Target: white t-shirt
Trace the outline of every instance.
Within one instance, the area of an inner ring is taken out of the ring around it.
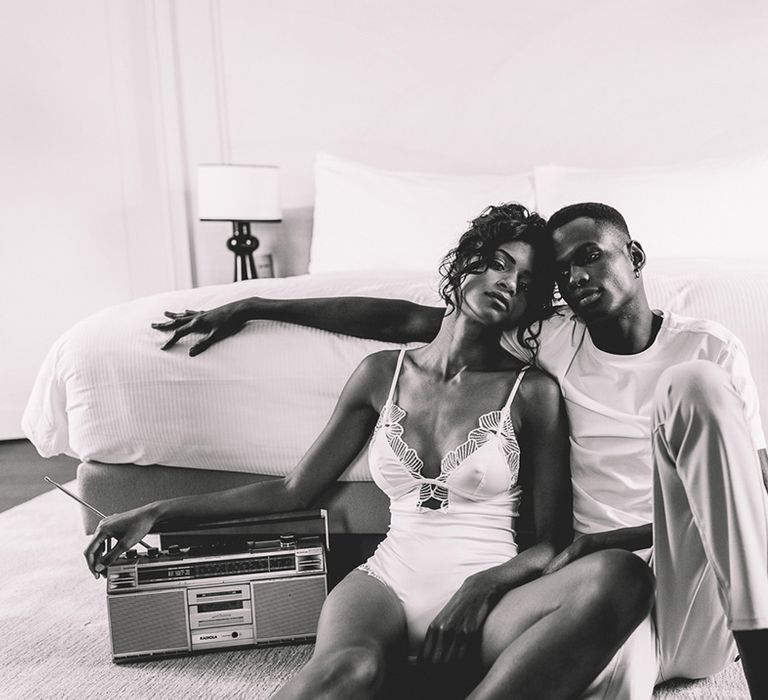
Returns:
[[[742,400],[756,450],[766,446],[759,414],[758,396],[742,344],[731,332],[714,322],[665,313],[660,330],[652,346],[635,355],[614,355],[599,350],[593,343],[584,323],[567,308],[542,324],[537,364],[557,379],[564,397],[570,424],[571,464],[574,505],[574,528],[578,533],[587,534],[650,523],[652,519],[652,494],[653,466],[651,450],[651,410],[656,382],[665,368],[688,360],[705,359],[715,362],[727,371]],[[514,332],[507,332],[502,339],[503,348],[522,359],[530,359],[530,354],[520,346]]]

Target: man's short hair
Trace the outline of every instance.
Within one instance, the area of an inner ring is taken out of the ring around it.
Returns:
[[[586,202],[569,205],[558,210],[550,217],[547,223],[547,231],[551,235],[558,229],[575,220],[584,217],[592,219],[602,227],[610,227],[624,235],[629,240],[630,236],[628,227],[624,218],[620,212],[614,208],[605,204],[592,202]]]

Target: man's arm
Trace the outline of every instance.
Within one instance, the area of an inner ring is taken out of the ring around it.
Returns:
[[[613,530],[586,536],[590,540],[592,551],[597,551],[607,549],[623,549],[631,551],[635,551],[645,549],[651,547],[653,543],[652,536],[652,524],[648,523],[640,526],[630,527]]]
[[[550,574],[562,568],[573,561],[592,553],[607,549],[624,549],[630,551],[637,551],[651,547],[653,543],[652,534],[652,523],[639,526],[623,528],[578,537],[563,551],[553,559],[545,569],[544,574]]]
[[[623,549],[631,551],[646,549],[653,545],[652,530],[652,525],[648,523],[640,526],[624,528],[583,536],[576,540],[550,563],[544,573],[551,573],[561,568],[572,561],[593,552],[608,549]],[[757,451],[758,460],[761,470],[764,484],[768,491],[768,450],[762,448]]]
[[[343,334],[391,342],[429,342],[438,333],[445,312],[445,308],[424,306],[409,301],[363,297],[341,297],[298,299],[270,299],[251,297],[205,311],[165,312],[170,321],[152,324],[155,329],[174,333],[163,346],[164,351],[190,333],[201,333],[205,336],[190,347],[189,354],[194,357],[215,343],[238,332],[250,320],[275,320],[298,324]]]

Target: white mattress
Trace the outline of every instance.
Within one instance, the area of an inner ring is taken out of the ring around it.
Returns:
[[[113,463],[153,464],[283,475],[295,465],[328,419],[346,379],[365,355],[390,345],[381,342],[346,337],[304,327],[268,321],[250,322],[239,334],[190,359],[186,352],[196,336],[188,336],[166,353],[159,349],[169,336],[149,327],[152,322],[165,320],[162,311],[209,308],[240,298],[256,295],[282,298],[342,294],[401,297],[430,304],[439,302],[435,285],[426,273],[368,273],[310,274],[294,278],[258,280],[160,294],[109,308],[78,323],[54,343],[41,368],[23,418],[23,430],[43,457],[64,453],[81,459]],[[368,480],[368,466],[360,459],[346,473],[344,479]]]
[[[23,419],[23,430],[44,457],[64,453],[81,459],[113,463],[155,464],[279,475],[289,472],[329,418],[340,389],[362,357],[388,345],[270,321],[250,322],[242,332],[192,359],[185,352],[194,339],[189,336],[167,353],[159,349],[168,336],[149,327],[167,310],[209,308],[253,294],[280,298],[349,294],[405,298],[428,304],[437,304],[436,280],[427,273],[379,272],[320,274],[273,280],[260,280],[160,294],[110,308],[78,323],[55,343],[41,367]],[[759,264],[746,261],[673,260],[648,263],[645,275],[651,305],[688,315],[710,318],[726,325],[745,342],[763,407],[768,401],[768,275]],[[360,458],[345,472],[344,480],[370,480],[366,463]]]

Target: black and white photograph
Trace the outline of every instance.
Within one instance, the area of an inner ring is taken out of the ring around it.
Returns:
[[[766,700],[768,693],[768,4],[761,1],[443,0],[5,0],[1,16],[0,303],[0,695],[3,699],[548,700]]]

